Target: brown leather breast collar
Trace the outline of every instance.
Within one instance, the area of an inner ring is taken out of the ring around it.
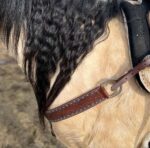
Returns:
[[[146,67],[150,67],[150,56],[148,55],[144,60],[132,69],[128,71],[125,75],[121,76],[119,79],[115,80],[109,80],[101,84],[95,88],[76,98],[68,102],[53,109],[47,110],[45,114],[45,115],[49,121],[54,122],[60,121],[68,118],[78,114],[89,109],[94,106],[107,99],[113,97],[117,95],[121,92],[122,85],[137,74],[142,70],[146,68]],[[108,93],[108,91],[105,86],[109,84],[113,84],[112,85],[109,91],[113,92],[112,93]]]

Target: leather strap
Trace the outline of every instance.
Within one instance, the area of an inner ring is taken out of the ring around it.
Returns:
[[[127,73],[122,76],[117,80],[116,81],[116,82],[111,88],[112,91],[117,89],[118,87],[122,86],[122,84],[129,80],[129,79],[133,77],[141,71],[147,67],[150,67],[150,56],[148,56],[150,55],[146,56],[142,62],[137,65],[132,69],[127,72]]]
[[[108,95],[106,91],[103,87],[99,86],[86,93],[77,98],[66,103],[53,109],[47,111],[45,115],[49,121],[55,122],[63,120],[73,116],[82,112],[98,104],[103,101],[103,100],[108,99]]]
[[[137,5],[131,3],[125,0],[123,0],[121,3],[121,7],[124,12],[126,18],[128,30],[128,35],[130,48],[131,58],[133,66],[134,67],[146,56],[149,54],[150,56],[150,28],[149,26],[147,17],[150,10],[150,0],[142,0],[141,4],[137,4]],[[141,79],[139,74],[137,74],[135,78],[139,84],[144,90],[148,91],[147,87],[145,87],[145,85]]]
[[[104,84],[108,85],[107,84],[107,83],[104,83],[102,84],[82,95],[68,102],[53,109],[47,110],[45,114],[45,115],[49,121],[54,122],[60,121],[68,118],[78,114],[90,108],[111,97],[113,95],[108,94],[105,88]],[[115,95],[118,95],[114,93],[115,91],[117,92],[119,86],[121,89],[122,84],[126,82],[134,76],[140,71],[144,69],[145,68],[150,66],[150,58],[145,58],[144,60],[135,67],[128,72],[124,75],[119,78],[118,80],[112,82],[116,82],[112,85],[111,89]],[[108,82],[110,84],[111,84],[110,81],[109,79]]]

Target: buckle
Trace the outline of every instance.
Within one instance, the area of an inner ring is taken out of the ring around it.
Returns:
[[[96,85],[100,86],[105,89],[107,93],[109,98],[111,98],[115,97],[121,93],[122,89],[122,85],[121,85],[115,89],[113,90],[112,91],[112,87],[117,81],[118,80],[108,79],[106,80],[102,81],[104,82],[100,82]]]

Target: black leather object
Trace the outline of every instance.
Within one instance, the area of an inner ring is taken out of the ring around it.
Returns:
[[[124,1],[120,5],[126,17],[128,29],[129,36],[129,40],[130,46],[131,56],[133,67],[143,60],[146,55],[150,55],[150,28],[148,24],[148,18],[147,20],[148,12],[149,10],[150,12],[150,0],[143,0],[142,4],[139,5],[135,4],[134,5],[128,2]],[[144,88],[144,87],[141,81],[140,80],[139,75],[137,75],[136,78],[140,85]]]

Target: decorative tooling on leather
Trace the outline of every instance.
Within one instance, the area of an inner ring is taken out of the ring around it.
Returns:
[[[129,39],[130,46],[131,56],[133,67],[137,65],[140,62],[148,55],[150,55],[150,28],[148,23],[148,19],[147,17],[150,10],[150,1],[148,0],[143,0],[143,2],[139,5],[134,5],[128,2],[125,2],[125,1],[121,3],[121,7],[123,10],[125,14],[127,22],[128,27]],[[145,77],[144,70],[142,73],[142,77],[138,74],[136,77],[137,81],[139,82],[140,86],[148,91],[150,90],[148,83],[150,83],[150,79],[149,82],[143,77]]]
[[[106,90],[100,86],[98,86],[90,91],[64,104],[53,109],[47,111],[46,114],[45,114],[49,121],[53,122],[57,122],[71,117],[80,113],[86,110],[91,108],[92,107],[109,98],[107,92],[106,94]]]

